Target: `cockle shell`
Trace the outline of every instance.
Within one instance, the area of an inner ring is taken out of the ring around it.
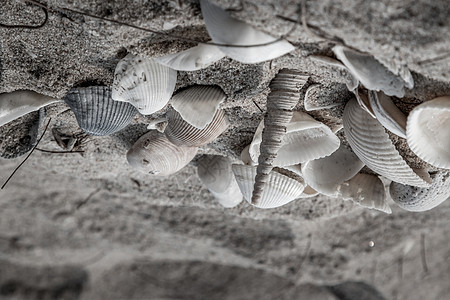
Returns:
[[[23,90],[18,90],[13,92],[0,94],[0,127],[24,115],[37,110],[52,103],[59,101],[51,97],[40,94],[33,91]]]
[[[295,50],[295,47],[285,40],[280,40],[254,28],[246,23],[233,18],[224,10],[218,6],[206,0],[200,0],[201,9],[206,28],[214,43],[233,45],[256,45],[274,42],[268,45],[251,47],[233,47],[219,46],[220,50],[232,59],[244,63],[257,63],[273,59]]]
[[[430,210],[450,198],[450,172],[440,172],[434,175],[432,185],[428,188],[418,188],[416,187],[403,185],[395,182],[392,182],[389,189],[391,197],[398,206],[406,210],[411,211],[418,212]]]
[[[423,160],[437,167],[442,168],[450,169],[450,96],[443,96],[423,103],[414,108],[410,113],[407,120],[407,142],[413,152]]]
[[[222,206],[229,208],[237,206],[241,202],[243,198],[231,167],[232,163],[230,159],[226,157],[215,155],[204,155],[196,162],[198,163],[197,170],[198,176],[206,187]]]
[[[302,179],[298,177],[298,180],[290,178],[273,170],[270,172],[266,181],[266,186],[262,192],[259,201],[256,203],[252,203],[252,198],[257,170],[258,167],[233,164],[232,169],[235,175],[236,180],[246,201],[255,206],[261,208],[275,208],[286,204],[298,198],[302,195],[305,185]]]
[[[352,99],[347,104],[344,111],[343,120],[344,129],[347,140],[355,154],[372,170],[393,181],[405,184],[423,187],[427,187],[432,183],[428,173],[412,169],[399,154],[382,125],[375,119],[359,107],[356,100]]]
[[[345,65],[340,62],[337,60],[327,56],[316,55],[312,55],[310,56],[309,56],[312,60],[321,63],[326,64],[330,66],[339,68],[340,69],[345,71],[348,75],[345,79],[345,83],[349,91],[353,91],[358,87],[359,83],[359,82],[352,74]]]
[[[114,80],[112,88],[112,98],[117,101],[129,102],[137,108],[141,114],[148,115],[162,109],[169,101],[174,91],[177,78],[177,72],[166,66],[160,64],[154,60],[129,54],[120,61],[116,67],[114,75]]]
[[[134,168],[144,173],[163,176],[170,175],[178,171],[188,164],[194,157],[198,151],[198,147],[186,147],[174,145],[167,139],[165,135],[155,130],[152,130],[139,138],[127,153],[127,159],[129,164]]]
[[[109,135],[126,127],[131,122],[138,112],[130,103],[113,101],[111,97],[111,88],[104,86],[93,86],[91,87],[75,88],[68,92],[64,99],[65,103],[69,106],[74,113],[80,128],[89,134],[101,136]]]

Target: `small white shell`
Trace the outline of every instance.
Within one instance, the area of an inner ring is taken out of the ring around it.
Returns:
[[[306,111],[312,111],[324,109],[328,109],[334,107],[345,104],[343,103],[345,102],[336,102],[332,102],[326,97],[322,96],[324,95],[320,95],[320,89],[321,85],[317,84],[316,84],[309,86],[308,89],[307,88],[304,99],[304,107]]]
[[[120,61],[116,67],[114,75],[114,80],[112,88],[112,99],[118,101],[129,102],[137,108],[141,114],[148,115],[162,109],[169,101],[175,88],[177,77],[177,72],[164,65],[160,64],[153,60],[129,54]]]
[[[368,94],[366,90],[362,91],[359,87],[353,91],[354,94],[360,107],[370,115],[371,117],[376,119],[375,113],[374,113],[370,104],[370,102]]]
[[[311,55],[310,58],[314,61],[332,66],[332,67],[336,67],[342,70],[345,70],[348,74],[345,81],[347,88],[349,91],[353,91],[358,87],[359,83],[359,82],[352,74],[348,69],[347,67],[337,60],[330,57],[318,55]]]
[[[242,151],[240,157],[241,157],[241,161],[246,165],[248,165],[252,166],[256,165],[256,162],[255,162],[251,159],[249,151],[250,145],[247,145]]]
[[[405,184],[423,187],[427,187],[432,183],[428,173],[425,172],[418,174],[418,172],[409,167],[405,161],[400,155],[391,141],[383,126],[358,106],[356,100],[352,99],[347,104],[344,111],[343,120],[344,129],[346,138],[355,154],[372,170],[393,181]]]
[[[243,199],[243,198],[238,185],[235,179],[231,166],[231,160],[226,157],[215,155],[203,155],[198,161],[197,172],[199,177],[203,183],[220,204],[225,207],[229,208],[237,206]]]
[[[231,45],[254,45],[275,42],[264,46],[246,47],[231,47],[219,46],[220,50],[228,56],[233,59],[243,63],[257,63],[273,59],[295,50],[295,47],[285,40],[281,40],[276,42],[277,38],[271,36],[261,31],[257,30],[251,26],[243,22],[230,17],[228,13],[217,5],[213,4],[206,0],[200,0],[202,15],[208,32],[214,42],[217,43]]]
[[[450,96],[439,97],[427,102],[425,102],[414,108],[410,113],[407,120],[407,142],[413,152],[423,160],[437,167],[450,169]]]

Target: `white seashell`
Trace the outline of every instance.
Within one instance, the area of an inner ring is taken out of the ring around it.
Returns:
[[[343,102],[330,102],[328,98],[329,97],[321,97],[320,93],[320,89],[321,85],[317,84],[316,84],[309,86],[306,91],[304,99],[304,107],[306,111],[312,111],[324,109],[327,109],[338,106],[343,104]],[[318,92],[315,91],[318,90]]]
[[[18,90],[13,92],[0,94],[0,127],[22,116],[34,111],[38,110],[43,107],[55,102],[60,101],[51,97],[40,94],[33,91],[22,90]]]
[[[177,77],[177,72],[164,65],[160,64],[153,60],[129,54],[120,61],[116,67],[114,75],[114,80],[112,88],[112,99],[118,101],[129,102],[137,108],[141,114],[148,115],[162,109],[169,101],[175,88]]]
[[[403,185],[398,183],[392,182],[390,186],[390,194],[395,203],[400,207],[406,210],[411,211],[418,212],[430,210],[450,198],[450,172],[440,172],[436,174],[435,173],[432,184],[429,188],[418,188],[416,187]]]
[[[175,70],[182,71],[194,71],[202,69],[207,67],[217,61],[226,56],[217,46],[205,44],[199,44],[199,45],[184,51],[156,58],[155,59],[157,62],[170,68]]]
[[[226,157],[215,155],[204,155],[198,160],[197,173],[202,182],[222,206],[229,208],[237,206],[243,199],[240,189],[235,179],[231,166],[231,160]]]
[[[218,108],[220,103],[224,101],[226,96],[220,87],[213,86],[195,85],[180,92],[173,96],[171,102],[172,106],[181,116],[189,124],[199,129],[205,128],[212,120]]]
[[[344,130],[347,140],[355,154],[372,170],[393,181],[405,184],[423,187],[428,187],[431,183],[431,179],[427,172],[422,172],[411,169],[400,155],[391,141],[383,126],[376,120],[359,107],[355,100],[350,100],[347,104],[344,111],[343,120]]]
[[[443,96],[421,104],[414,108],[410,113],[407,120],[407,142],[412,151],[419,157],[430,164],[440,168],[450,169],[450,96]]]
[[[355,203],[363,207],[374,209],[390,214],[392,213],[391,209],[388,204],[386,200],[386,195],[384,186],[382,181],[375,175],[363,174],[360,173],[348,181],[342,184],[339,188],[339,195],[345,200],[351,200]]]
[[[407,118],[398,108],[392,101],[391,99],[382,92],[369,91],[369,99],[371,107],[376,117],[381,124],[387,129],[393,133],[403,138],[406,138],[406,122]]]
[[[255,163],[251,158],[249,151],[250,145],[247,145],[242,151],[240,157],[241,157],[241,161],[246,165],[248,165],[252,166],[256,165],[256,161]]]
[[[256,204],[252,203],[252,198],[257,170],[258,167],[233,164],[232,167],[237,182],[243,195],[247,202],[259,208],[275,208],[286,204],[298,198],[302,195],[305,186],[304,182],[293,179],[272,170],[269,174],[268,178],[266,182],[266,186],[262,192],[259,200]]]
[[[370,104],[370,102],[368,94],[366,92],[368,91],[363,91],[358,88],[352,92],[354,93],[354,94],[360,107],[369,114],[372,118],[376,118],[375,113],[374,113]]]
[[[188,164],[193,159],[197,152],[198,148],[196,147],[190,147],[176,146],[169,141],[164,134],[163,134],[155,130],[147,133],[138,139],[128,152],[127,157],[128,163],[134,168],[144,173],[163,176],[170,175],[178,171]]]
[[[246,47],[231,47],[219,46],[221,51],[234,60],[244,63],[257,63],[273,59],[295,50],[295,47],[285,40],[274,41],[278,39],[258,30],[244,22],[234,19],[224,10],[218,6],[206,0],[200,0],[201,9],[206,28],[214,43],[233,45],[255,45],[274,42],[264,46]]]
[[[345,82],[348,90],[351,91],[355,91],[359,84],[359,82],[352,74],[345,65],[340,62],[337,60],[330,57],[318,55],[312,55],[310,56],[309,56],[312,60],[321,63],[326,64],[330,66],[340,68],[338,69],[344,70],[348,73],[348,77],[344,78],[347,80]]]

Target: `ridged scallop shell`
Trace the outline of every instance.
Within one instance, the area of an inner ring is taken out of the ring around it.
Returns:
[[[233,164],[232,169],[235,175],[236,180],[246,201],[255,206],[261,208],[275,208],[286,204],[300,197],[302,194],[305,187],[305,184],[274,171],[270,171],[266,182],[266,186],[262,192],[259,201],[255,204],[251,202],[254,187],[257,168],[253,166],[249,166]]]
[[[23,90],[19,90],[13,92],[0,94],[0,127],[24,115],[37,110],[52,103],[59,101],[51,97],[40,94],[33,91]]]
[[[411,211],[418,212],[430,210],[450,198],[450,172],[440,172],[436,174],[435,173],[432,184],[429,188],[418,188],[416,187],[403,185],[398,183],[392,182],[390,186],[390,194],[395,203],[400,207],[406,210]]]
[[[166,66],[160,64],[154,60],[129,54],[120,61],[116,67],[114,75],[114,80],[112,88],[112,98],[117,101],[129,102],[137,108],[141,114],[148,115],[162,109],[169,101],[174,91],[177,78],[177,72]]]
[[[236,181],[231,165],[232,163],[230,159],[226,157],[215,155],[203,155],[198,161],[197,172],[199,177],[203,183],[220,204],[225,207],[229,208],[237,206],[243,199],[240,189]]]
[[[246,47],[219,47],[221,51],[231,58],[243,63],[257,63],[273,59],[295,50],[295,47],[285,40],[274,42],[278,39],[258,30],[244,22],[234,19],[224,10],[218,6],[206,0],[200,0],[201,9],[206,28],[214,43],[233,45],[254,45],[275,42],[264,46]]]
[[[175,109],[187,123],[199,129],[205,128],[212,120],[221,102],[225,100],[226,96],[222,89],[216,86],[195,85],[180,92],[173,96],[171,102],[173,109]]]
[[[94,86],[90,87],[86,87],[73,89],[68,92],[64,99],[65,103],[69,106],[74,113],[78,123],[81,129],[89,134],[101,136],[109,135],[126,127],[133,119],[138,112],[131,104],[122,102],[113,101],[111,97],[111,88],[103,86]]]
[[[127,157],[128,163],[135,169],[147,174],[164,176],[174,174],[188,164],[194,157],[198,151],[198,147],[186,147],[174,145],[167,139],[165,135],[155,130],[147,133],[138,139],[128,152]]]
[[[396,149],[382,125],[359,107],[356,100],[352,99],[347,104],[344,111],[343,120],[345,135],[354,153],[371,169],[381,175],[393,181],[405,184],[423,187],[427,187],[432,183],[428,173],[411,169]]]
[[[412,151],[423,160],[437,167],[450,169],[450,96],[446,96],[436,98],[432,100],[421,104],[413,109],[410,113],[407,120],[407,142]]]
[[[337,60],[330,57],[318,55],[313,55],[309,56],[312,60],[321,63],[326,64],[330,66],[339,68],[340,69],[345,71],[348,75],[345,79],[345,83],[349,91],[353,91],[358,87],[359,83],[359,82],[351,73],[346,66]]]
[[[184,120],[178,112],[173,109],[169,109],[167,113],[168,124],[165,130],[165,133],[169,140],[176,145],[192,147],[206,145],[214,140],[228,128],[229,123],[223,110],[217,110],[211,122],[203,129],[199,129],[191,125]]]

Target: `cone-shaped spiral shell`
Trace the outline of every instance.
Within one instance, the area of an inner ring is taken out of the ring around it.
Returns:
[[[56,102],[59,100],[31,91],[23,90],[20,90],[9,93],[4,93],[0,94],[0,127],[24,115],[37,110],[52,103]]]
[[[178,171],[188,164],[193,159],[197,152],[198,148],[196,147],[189,147],[177,146],[173,144],[167,139],[165,135],[155,130],[153,130],[140,137],[127,153],[127,159],[129,164],[134,168],[144,173],[163,176],[170,175]]]
[[[78,88],[70,90],[64,98],[65,103],[69,106],[74,113],[80,128],[89,134],[101,136],[109,135],[126,127],[132,120],[138,111],[129,103],[113,101],[111,97],[111,88],[103,86],[91,86],[93,87]]]
[[[225,57],[225,55],[217,46],[205,44],[199,44],[199,45],[184,51],[156,58],[155,59],[157,62],[170,68],[175,70],[184,71],[194,71],[202,69],[207,67],[213,63]]]
[[[371,169],[381,175],[393,181],[405,184],[423,187],[427,187],[432,183],[428,173],[410,168],[396,149],[382,125],[359,107],[356,100],[352,99],[347,104],[344,111],[343,120],[345,135],[354,153]]]
[[[176,145],[192,147],[206,145],[214,140],[228,128],[229,123],[223,110],[217,110],[211,122],[203,129],[199,129],[186,122],[180,115],[180,114],[173,109],[169,109],[167,113],[168,124],[165,130],[165,133],[169,140]]]
[[[423,160],[437,167],[450,169],[450,96],[443,96],[421,104],[413,109],[410,113],[407,120],[407,142],[413,152]]]
[[[219,47],[221,51],[231,58],[243,63],[257,63],[273,59],[295,50],[295,47],[285,40],[280,40],[254,28],[246,23],[233,18],[224,10],[218,6],[213,4],[206,0],[200,0],[202,15],[208,32],[214,42],[217,43],[231,45],[257,45],[267,43],[271,43],[267,45],[251,47]]]
[[[127,54],[118,64],[115,69],[114,80],[112,88],[112,98],[117,101],[129,102],[137,108],[141,114],[148,115],[162,109],[169,101],[175,88],[177,77],[177,72],[166,66],[160,64],[154,60],[136,56],[132,54]]]
[[[266,186],[262,192],[259,201],[255,204],[251,202],[254,187],[256,172],[256,167],[235,164],[231,166],[237,182],[246,201],[259,208],[275,208],[286,204],[298,198],[302,195],[305,186],[304,182],[290,178],[275,171],[271,171],[266,182]]]
[[[202,182],[222,206],[229,208],[237,206],[241,202],[243,198],[231,167],[231,160],[226,157],[215,155],[204,155],[196,162],[198,163],[197,170],[198,175]]]
[[[435,173],[432,184],[429,188],[418,188],[416,187],[403,185],[398,183],[392,182],[389,189],[391,197],[398,206],[406,210],[411,211],[418,212],[430,210],[450,198],[450,172],[440,172],[436,174]]]
[[[342,184],[339,191],[341,197],[345,200],[351,200],[355,203],[363,207],[374,209],[390,214],[392,212],[386,200],[386,195],[384,186],[382,181],[378,177],[374,175],[364,174],[358,174],[350,180]]]
[[[181,116],[189,124],[199,129],[202,129],[211,122],[220,104],[226,97],[225,93],[223,92],[221,88],[214,86],[197,85],[188,88],[180,92],[173,96],[171,102],[172,106]]]

